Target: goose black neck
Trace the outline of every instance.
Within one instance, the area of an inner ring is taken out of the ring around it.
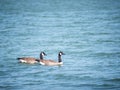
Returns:
[[[61,55],[58,55],[58,62],[62,62],[62,60]]]
[[[43,57],[41,53],[40,55],[40,59],[43,59]]]

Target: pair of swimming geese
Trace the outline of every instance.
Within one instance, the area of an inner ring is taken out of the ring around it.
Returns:
[[[40,59],[38,59],[30,57],[26,57],[16,58],[22,63],[26,63],[31,64],[40,63],[41,65],[54,66],[62,65],[63,63],[61,57],[62,55],[66,55],[64,53],[60,51],[58,54],[58,62],[57,62],[53,60],[46,60],[42,58],[47,55],[43,52],[40,53]]]

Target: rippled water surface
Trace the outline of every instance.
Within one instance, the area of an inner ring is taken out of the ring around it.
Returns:
[[[120,0],[0,0],[0,90],[120,90]],[[60,67],[54,66],[53,67],[47,66],[42,66],[38,64],[31,65],[18,63],[17,57],[29,56],[39,58],[39,53],[42,51],[46,52],[47,56],[46,55],[45,59],[52,59],[57,61],[57,55],[59,51],[63,51],[66,55],[62,56],[62,58],[64,65]]]

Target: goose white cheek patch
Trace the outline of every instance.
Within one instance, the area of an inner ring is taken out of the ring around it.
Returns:
[[[62,53],[59,54],[62,55]]]
[[[44,56],[43,52],[42,55],[43,56]]]

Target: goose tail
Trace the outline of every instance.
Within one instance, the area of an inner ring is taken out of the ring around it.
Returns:
[[[17,60],[23,59],[21,58],[17,58]]]

